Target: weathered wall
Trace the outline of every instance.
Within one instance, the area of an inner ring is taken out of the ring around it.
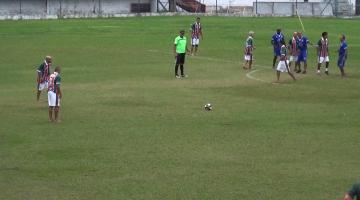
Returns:
[[[254,14],[261,15],[287,16],[296,15],[296,8],[294,3],[290,2],[258,2],[257,5],[254,1]],[[325,3],[319,3],[316,2],[312,3],[298,3],[297,5],[297,9],[299,14],[305,16],[331,16],[333,15],[332,8],[331,6],[327,6],[327,4]]]
[[[7,17],[16,16],[44,16],[48,15],[57,16],[77,16],[102,15],[108,15],[130,13],[131,3],[151,3],[151,11],[156,13],[156,1],[152,0],[87,0],[0,0],[0,16],[9,16]]]

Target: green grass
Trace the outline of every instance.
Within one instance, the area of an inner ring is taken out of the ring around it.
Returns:
[[[172,42],[180,28],[188,28],[194,17],[150,17],[136,18],[81,20],[17,21],[0,21],[0,199],[32,199],[36,200],[67,199],[288,199],[296,200],[317,199],[340,199],[353,182],[359,179],[359,144],[360,128],[359,119],[360,53],[359,20],[303,18],[307,36],[315,44],[324,30],[330,33],[331,55],[330,76],[315,76],[315,48],[309,49],[309,75],[297,75],[298,80],[295,84],[287,74],[281,74],[282,84],[274,85],[275,72],[271,70],[272,54],[270,39],[276,27],[282,27],[288,39],[300,26],[296,18],[251,18],[203,17],[204,37],[198,57],[187,57],[186,69],[189,79],[176,81],[173,76]],[[35,103],[35,68],[46,54],[54,55],[54,64],[63,66],[62,85],[63,95],[61,113],[62,123],[56,125],[48,123],[45,93],[40,103]],[[258,71],[250,74],[261,81],[249,79],[241,68],[242,52],[246,33],[254,29],[256,46],[255,57]],[[348,35],[349,55],[346,70],[350,78],[341,79],[336,64],[336,51],[340,32]],[[215,109],[211,112],[203,111],[203,105],[210,101]]]

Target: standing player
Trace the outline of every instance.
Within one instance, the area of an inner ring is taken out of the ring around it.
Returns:
[[[176,78],[186,77],[186,75],[184,73],[184,68],[185,58],[186,52],[189,52],[187,45],[187,41],[185,36],[185,32],[184,30],[180,30],[180,35],[176,37],[174,43],[174,47],[173,49],[176,61],[175,68],[175,76]],[[181,75],[181,77],[178,74],[178,69],[180,65]]]
[[[254,34],[254,32],[253,31],[249,31],[248,37],[246,41],[244,52],[244,61],[243,68],[251,70],[253,58],[253,50],[255,49],[254,42],[254,38],[253,40]],[[248,67],[245,66],[248,64]]]
[[[294,63],[295,67],[294,71],[295,71],[299,70],[297,68],[296,62],[298,58],[298,43],[297,32],[294,32],[293,35],[292,39],[289,40],[289,47],[288,45],[290,57],[289,62],[289,69],[291,69],[291,64]]]
[[[345,35],[342,34],[340,37],[340,46],[338,52],[338,66],[340,70],[341,74],[341,76],[343,79],[346,75],[344,70],[345,64],[347,57],[348,52],[347,49],[347,44],[345,39]]]
[[[191,55],[196,55],[197,53],[200,40],[200,36],[202,40],[203,39],[202,26],[200,23],[200,17],[197,17],[195,23],[191,25],[191,32],[192,37],[191,44]]]
[[[321,39],[319,40],[317,45],[318,59],[317,74],[321,75],[320,74],[320,68],[322,63],[325,62],[325,74],[329,75],[328,69],[329,65],[329,57],[328,40],[328,33],[323,31]]]
[[[61,82],[61,78],[60,76],[61,70],[60,66],[57,66],[55,69],[54,73],[50,75],[49,79],[48,94],[49,115],[49,121],[52,122],[59,122],[59,116],[58,118],[60,106],[60,100],[62,97],[62,93],[60,87]],[[53,115],[53,111],[54,113],[54,118]]]
[[[354,184],[351,188],[345,195],[344,200],[352,200],[356,198],[357,199],[359,199],[360,197],[360,182],[358,182]]]
[[[285,38],[281,31],[280,27],[279,29],[276,30],[276,32],[272,37],[271,43],[273,46],[274,52],[273,65],[273,69],[275,69],[275,64],[277,60],[277,58],[281,56],[281,51],[280,53],[282,41],[285,41]]]
[[[37,72],[37,101],[39,101],[40,97],[41,91],[47,88],[48,88],[48,81],[50,74],[50,70],[52,62],[52,60],[51,56],[46,56],[45,59],[42,64],[38,67]]]
[[[276,71],[277,69],[277,81],[275,82],[279,82],[280,78],[280,73],[282,72],[286,72],[292,77],[294,81],[296,80],[294,76],[290,71],[290,69],[288,65],[289,61],[287,60],[287,56],[288,50],[286,46],[285,41],[282,41],[282,45],[280,49],[280,53],[281,53],[280,57],[280,61],[279,62]]]
[[[297,69],[296,73],[300,73],[301,71],[301,62],[305,63],[304,64],[304,69],[302,73],[305,74],[306,74],[307,70],[307,45],[312,43],[306,37],[302,35],[302,32],[298,32],[298,45],[299,51],[298,58],[296,63],[298,71]]]

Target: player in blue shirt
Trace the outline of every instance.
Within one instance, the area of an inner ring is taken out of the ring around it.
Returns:
[[[282,44],[285,40],[285,38],[280,28],[278,29],[277,29],[275,34],[272,37],[271,43],[273,46],[274,52],[273,65],[273,69],[275,69],[275,64],[277,60],[278,56],[280,59],[281,53],[281,48]]]
[[[343,33],[340,37],[340,46],[338,52],[338,66],[340,70],[341,74],[341,77],[344,78],[346,76],[345,73],[344,69],[346,60],[347,58],[348,51],[347,48],[348,47],[345,39],[345,35]]]
[[[304,69],[302,73],[305,74],[306,74],[307,70],[307,45],[312,43],[306,38],[308,37],[303,36],[301,32],[298,32],[298,47],[300,51],[298,57],[296,64],[297,66],[298,71],[296,71],[296,73],[300,73],[301,71],[301,62],[305,63],[304,64]]]

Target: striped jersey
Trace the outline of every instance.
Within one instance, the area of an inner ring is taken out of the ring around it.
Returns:
[[[41,78],[40,82],[42,83],[49,80],[50,72],[51,63],[48,63],[45,61],[38,67],[37,72],[41,73],[40,74],[40,78]]]
[[[298,54],[298,42],[297,38],[293,37],[291,38],[293,39],[289,40],[289,45],[290,55],[295,56],[299,55]]]
[[[202,33],[202,27],[199,21],[199,24],[198,22],[194,22],[196,23],[192,24],[191,28],[192,32],[192,38],[196,38],[198,39]]]
[[[245,54],[247,55],[251,55],[253,50],[254,44],[253,38],[250,36],[249,36],[246,41],[245,48]]]
[[[325,40],[323,37],[319,40],[318,45],[319,50],[318,54],[320,54],[317,56],[321,57],[325,57],[328,56],[328,41],[327,37]]]
[[[57,72],[53,72],[55,73],[51,74],[49,78],[48,91],[52,91],[55,93],[59,92],[57,90],[58,86],[59,88],[61,83],[61,78],[59,74]]]
[[[282,45],[280,50],[281,54],[280,60],[285,61],[283,60],[287,60],[288,49],[287,49],[286,45]]]

